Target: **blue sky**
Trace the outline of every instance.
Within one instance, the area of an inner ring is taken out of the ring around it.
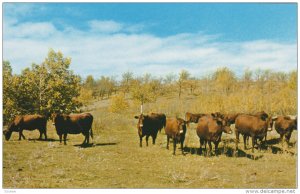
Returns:
[[[182,68],[191,71],[193,75],[198,76],[211,72],[220,67],[226,66],[238,73],[242,72],[246,69],[272,69],[276,71],[289,71],[297,68],[297,4],[261,3],[3,3],[3,58],[10,61],[15,73],[19,73],[24,68],[30,66],[32,62],[41,63],[47,54],[49,48],[62,51],[66,55],[72,58],[71,69],[83,76],[91,74],[97,77],[101,75],[118,75],[127,70],[140,74],[151,72],[155,75],[164,75],[170,73],[178,73]]]

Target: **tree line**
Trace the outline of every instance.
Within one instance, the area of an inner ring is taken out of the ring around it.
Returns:
[[[128,100],[131,99],[142,105],[151,102],[155,102],[158,97],[169,96],[175,96],[179,99],[183,99],[183,95],[189,95],[197,99],[197,107],[207,111],[215,110],[229,112],[250,112],[256,110],[264,110],[278,114],[297,114],[297,70],[288,73],[282,72],[275,72],[271,70],[257,70],[253,71],[247,70],[239,77],[227,67],[219,68],[214,72],[205,76],[199,77],[192,76],[187,70],[183,70],[178,74],[170,73],[164,76],[157,77],[148,73],[141,76],[135,76],[134,73],[129,71],[122,74],[120,79],[114,76],[102,76],[97,79],[90,75],[83,79],[70,70],[71,58],[66,57],[60,52],[56,52],[51,49],[44,61],[40,64],[32,64],[31,68],[27,68],[22,71],[20,75],[12,74],[12,69],[8,61],[3,61],[3,119],[4,123],[8,122],[15,114],[32,114],[36,113],[50,116],[49,115],[54,112],[61,112],[65,113],[80,112],[80,107],[94,100],[111,99],[111,111],[116,112],[129,107]]]

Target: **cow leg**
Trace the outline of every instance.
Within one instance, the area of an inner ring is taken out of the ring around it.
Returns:
[[[19,131],[19,140],[23,139],[22,138],[22,136],[25,141],[25,137],[22,132],[22,131],[23,130]]]
[[[152,140],[154,146],[155,144],[156,136],[158,136],[154,134],[153,136],[152,134]]]
[[[215,146],[215,155],[218,156],[218,146],[219,142],[214,142]]]
[[[65,133],[64,136],[64,145],[66,145],[67,133]]]
[[[205,155],[206,157],[208,152],[207,149],[207,140],[204,140],[204,147],[205,151]]]
[[[248,149],[247,148],[246,144],[247,140],[247,137],[249,136],[245,135],[243,136],[244,146],[244,150]]]
[[[169,149],[169,144],[170,138],[167,134],[167,147],[165,148]]]
[[[182,138],[181,140],[180,144],[181,142],[181,147],[182,155],[186,155],[184,153],[183,144],[184,142]]]
[[[149,136],[146,136],[146,146],[148,146],[148,142]]]
[[[236,146],[236,152],[238,152],[238,148],[239,138],[239,132],[236,131],[236,142],[235,140]]]
[[[45,140],[47,140],[47,136],[46,129],[44,132]]]
[[[292,131],[291,133],[290,131],[286,133],[285,136],[285,140],[287,144],[287,148],[289,146],[289,142],[291,135]]]
[[[173,155],[175,155],[176,148],[177,140],[176,138],[173,138]]]
[[[199,154],[202,155],[202,151],[203,139],[199,138],[199,146],[200,144],[199,150]]]
[[[62,143],[62,134],[59,134],[60,143]]]
[[[208,156],[211,156],[212,148],[212,146],[211,141],[208,141],[209,149]]]
[[[142,147],[142,137],[140,135],[140,147]]]
[[[255,142],[255,138],[256,137],[252,136],[252,153],[254,153],[254,148]]]
[[[42,133],[43,135],[42,130],[39,130],[40,136],[39,135],[39,140],[43,139],[42,138]]]

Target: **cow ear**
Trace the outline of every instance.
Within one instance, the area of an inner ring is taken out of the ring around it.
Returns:
[[[215,113],[211,113],[212,118],[213,117],[216,117]]]
[[[139,117],[138,116],[134,116],[135,119],[139,119]]]

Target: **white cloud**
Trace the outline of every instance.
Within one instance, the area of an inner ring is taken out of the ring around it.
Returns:
[[[189,71],[195,76],[203,75],[209,72],[216,70],[216,68],[226,66],[242,73],[247,68],[253,70],[257,68],[288,72],[297,68],[297,48],[296,43],[282,43],[265,40],[261,40],[245,42],[222,42],[218,35],[207,35],[202,33],[190,34],[179,34],[167,37],[159,37],[154,35],[142,33],[124,33],[129,25],[122,24],[112,21],[95,21],[89,23],[91,27],[91,31],[83,31],[71,27],[67,27],[63,30],[56,29],[54,25],[50,23],[30,23],[16,24],[12,22],[4,27],[4,35],[14,32],[14,35],[8,36],[4,36],[3,45],[3,52],[4,60],[8,60],[11,62],[14,72],[18,73],[26,67],[30,66],[32,62],[41,63],[46,56],[49,48],[62,51],[64,55],[72,57],[72,63],[71,68],[78,74],[84,76],[91,74],[97,77],[101,75],[119,75],[128,70],[133,72],[137,75],[148,73],[158,76],[170,73],[178,73],[181,69],[185,69]],[[90,32],[99,30],[101,33]]]
[[[105,21],[93,20],[88,22],[90,28],[92,32],[109,33],[113,33],[118,32],[122,30],[123,26],[122,24],[114,21]]]
[[[35,23],[28,22],[24,23],[11,25],[4,25],[4,29],[3,32],[4,38],[8,39],[19,38],[24,38],[28,37],[35,38],[47,38],[55,34],[55,33],[59,33],[53,24],[48,22],[39,22]]]

